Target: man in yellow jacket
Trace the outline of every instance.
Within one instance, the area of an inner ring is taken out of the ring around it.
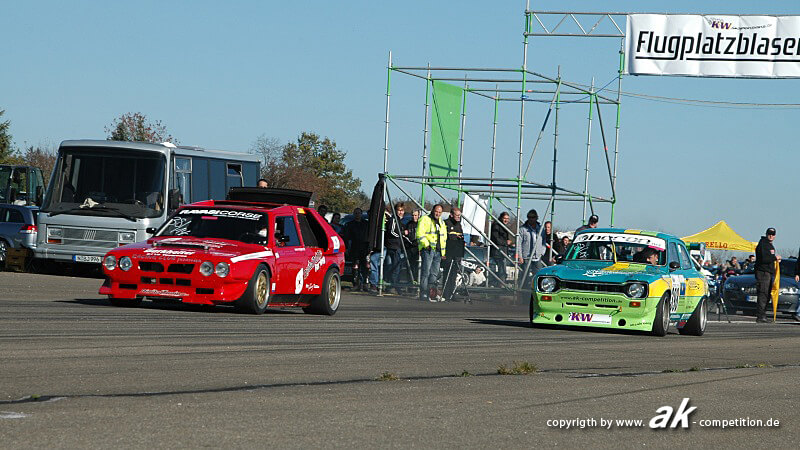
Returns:
[[[416,233],[421,259],[420,296],[420,300],[425,301],[435,302],[439,301],[440,296],[434,296],[429,298],[429,284],[435,286],[439,274],[441,262],[445,256],[447,233],[444,222],[441,218],[443,209],[442,205],[438,204],[433,207],[430,214],[420,218],[417,226]]]

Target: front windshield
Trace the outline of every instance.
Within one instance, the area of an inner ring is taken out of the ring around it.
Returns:
[[[8,199],[6,197],[11,176],[12,169],[8,166],[0,166],[0,203],[7,203]]]
[[[257,242],[266,240],[267,232],[267,214],[246,211],[223,209],[212,209],[190,208],[180,210],[167,221],[156,234],[156,236],[189,236],[201,238],[215,238],[233,240],[244,242]]]
[[[161,215],[165,205],[165,176],[166,160],[163,154],[113,148],[70,148],[61,152],[53,185],[42,209],[46,212],[65,212],[81,214],[114,215],[109,213],[112,209],[136,218],[157,217]]]
[[[593,260],[637,263],[661,266],[665,264],[666,254],[666,244],[663,239],[644,235],[632,235],[617,233],[593,233],[589,232],[578,235],[566,256],[565,260]]]

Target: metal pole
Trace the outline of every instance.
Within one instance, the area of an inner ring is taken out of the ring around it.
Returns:
[[[518,193],[517,197],[516,216],[517,225],[515,237],[515,245],[519,245],[521,220],[520,222],[521,204],[522,161],[523,159],[524,133],[525,101],[526,78],[527,72],[527,58],[528,40],[527,33],[530,32],[530,18],[527,12],[530,10],[530,0],[526,0],[525,27],[525,33],[523,37],[523,53],[520,107],[520,131],[519,138],[518,161],[517,188]],[[517,269],[516,273],[515,288],[519,290],[519,274]],[[517,247],[517,255],[520,251]]]
[[[554,131],[553,156],[552,184],[551,197],[551,201],[552,205],[550,213],[551,229],[551,247],[553,243],[554,224],[556,222],[554,218],[556,191],[557,157],[558,151],[559,121],[560,101],[560,92],[561,84],[560,67],[559,65],[556,92],[555,116]]]
[[[389,131],[389,122],[390,100],[390,86],[392,66],[392,55],[390,50],[389,54],[387,70],[386,102],[385,121],[385,137],[384,150],[383,173],[387,173],[388,161],[388,153]]]
[[[423,152],[422,177],[426,176],[427,166],[428,147],[427,145],[429,132],[428,127],[429,101],[429,97],[430,93],[429,90],[432,82],[430,78],[430,69],[428,69],[426,79],[425,102],[425,111],[423,133]],[[425,184],[422,184],[420,201],[424,206],[425,200]],[[427,67],[431,67],[429,63]]]
[[[494,109],[492,133],[491,158],[490,179],[490,190],[489,203],[488,207],[489,211],[493,211],[494,189],[495,164],[496,154],[496,148],[498,107],[499,103],[498,98],[499,95],[498,90],[499,86],[496,85],[494,101]],[[489,242],[491,239],[491,230],[494,222],[491,214],[488,222],[489,226]],[[491,250],[487,244],[487,258],[486,265],[489,266],[491,260],[490,256]],[[488,288],[489,280],[487,276],[486,285]]]
[[[382,210],[378,218],[381,222],[380,231],[381,229],[380,244],[380,253],[378,273],[379,272],[377,291],[378,296],[383,296],[383,272],[385,257],[385,233],[386,229],[385,214],[385,210]],[[386,198],[387,187],[385,180],[385,173],[383,173],[381,177],[383,180],[382,200]],[[368,253],[368,261],[371,265],[371,260],[372,248]]]
[[[621,41],[619,54],[620,54],[618,77],[617,104],[616,109],[615,141],[614,146],[613,178],[612,183],[612,191],[615,192],[617,177],[617,168],[619,149],[620,120],[621,118],[621,106],[620,102],[621,92],[621,82],[624,70],[625,70],[625,52],[624,48],[625,42],[624,37]],[[614,218],[616,199],[615,193],[612,198],[611,213],[611,218],[610,225],[614,227]]]
[[[594,94],[594,77],[592,77],[590,92],[587,138],[587,144],[585,166],[585,176],[584,195],[582,225],[586,223],[587,200],[588,194],[589,166],[590,159],[591,139],[592,122],[593,112],[592,104],[594,99],[593,92]]]
[[[459,191],[457,195],[457,206],[460,206],[461,202],[461,191],[462,187],[461,183],[461,179],[463,168],[464,135],[465,129],[466,111],[465,113],[466,103],[466,97],[468,86],[466,79],[466,75],[465,73],[464,89],[462,92],[462,103],[461,126],[460,135],[459,158],[458,176],[459,182]]]

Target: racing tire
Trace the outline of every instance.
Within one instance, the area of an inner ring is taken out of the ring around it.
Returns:
[[[323,281],[322,289],[320,294],[313,298],[309,306],[303,308],[304,313],[326,315],[331,316],[335,314],[339,307],[341,296],[341,279],[337,270],[332,268],[328,270]]]
[[[670,311],[670,299],[671,295],[670,291],[666,291],[659,301],[654,319],[651,333],[656,336],[662,337],[666,335],[669,327]]]
[[[701,336],[704,334],[707,322],[708,309],[707,305],[707,301],[705,297],[703,297],[698,304],[692,315],[683,328],[679,328],[678,330],[681,335],[686,335]]]
[[[119,298],[115,298],[111,297],[113,298],[109,298],[109,301],[112,306],[121,307],[135,307],[140,305],[142,301],[142,298],[129,299]]]
[[[257,315],[262,314],[266,311],[269,303],[271,281],[270,273],[265,265],[261,264],[257,267],[248,283],[245,291],[240,298],[236,300],[235,305],[240,311]]]

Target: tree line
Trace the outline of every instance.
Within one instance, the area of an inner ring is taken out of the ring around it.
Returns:
[[[345,164],[346,151],[339,149],[335,141],[312,132],[304,132],[294,141],[281,143],[278,139],[264,135],[257,138],[248,151],[261,157],[261,177],[268,181],[269,187],[298,189],[314,192],[316,204],[326,204],[330,211],[348,212],[355,207],[368,207],[370,198],[361,190],[361,182]],[[27,165],[40,168],[48,183],[56,158],[56,150],[53,144],[25,145],[21,148],[15,147],[10,130],[10,121],[2,118],[5,111],[0,109],[0,164],[10,164]],[[159,120],[151,121],[141,112],[123,114],[115,119],[104,129],[107,140],[160,143],[167,142],[178,144],[178,140],[168,132],[167,127]]]

